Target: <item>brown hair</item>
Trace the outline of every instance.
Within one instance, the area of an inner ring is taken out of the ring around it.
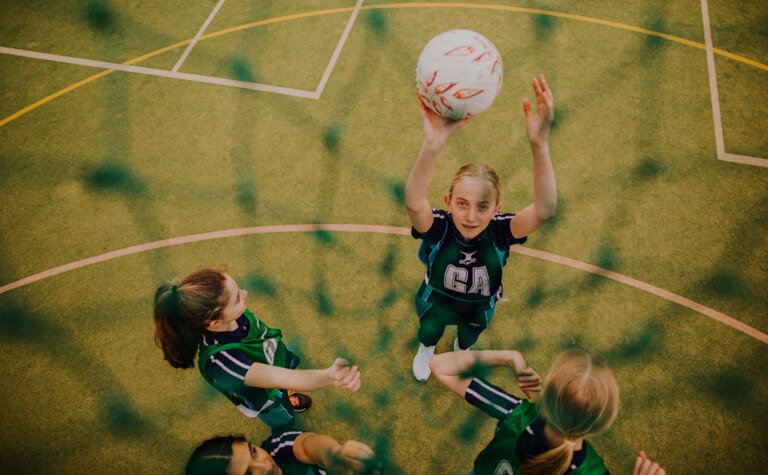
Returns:
[[[193,366],[202,331],[206,323],[217,319],[230,297],[225,286],[226,275],[220,271],[209,269],[202,269],[186,276],[179,284],[167,283],[160,286],[155,293],[154,315],[155,327],[155,342],[162,350],[165,358],[174,368],[189,368]]]
[[[448,198],[452,197],[454,186],[466,177],[474,177],[486,180],[491,183],[496,193],[496,202],[500,202],[500,179],[496,171],[490,166],[486,164],[476,163],[471,163],[463,166],[456,172],[451,182],[448,193]]]
[[[542,417],[549,426],[566,439],[562,444],[524,463],[521,467],[521,474],[562,474],[567,470],[573,455],[573,439],[599,434],[608,430],[616,419],[619,409],[619,389],[611,370],[602,362],[583,350],[568,350],[556,359],[545,379],[539,403]]]

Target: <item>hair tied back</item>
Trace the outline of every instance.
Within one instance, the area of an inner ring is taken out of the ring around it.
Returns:
[[[179,306],[179,298],[178,294],[177,285],[173,285],[171,288],[170,302],[172,307],[178,312]]]

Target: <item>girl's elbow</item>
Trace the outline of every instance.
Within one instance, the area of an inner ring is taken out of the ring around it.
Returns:
[[[406,211],[410,217],[411,216],[417,214],[419,210],[419,206],[415,203],[409,202],[406,200],[404,204]]]
[[[556,204],[553,204],[541,207],[537,209],[537,216],[542,223],[546,222],[553,218],[556,214]]]

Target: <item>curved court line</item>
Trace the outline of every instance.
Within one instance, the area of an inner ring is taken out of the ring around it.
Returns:
[[[23,278],[0,287],[0,294],[66,272],[121,257],[166,247],[209,240],[260,234],[314,232],[347,232],[389,234],[410,236],[410,228],[376,225],[336,224],[296,224],[248,227],[216,231],[176,237],[137,245],[69,263]],[[679,295],[627,276],[580,261],[547,252],[520,246],[514,246],[509,250],[517,254],[535,258],[602,276],[657,296],[690,309],[720,322],[768,345],[768,335],[734,318]]]
[[[621,274],[580,261],[543,251],[518,246],[514,246],[510,250],[515,253],[544,260],[602,276],[652,294],[685,307],[714,319],[762,342],[768,344],[768,335],[734,318],[713,309],[669,291]]]
[[[383,4],[362,6],[359,10],[426,8],[457,8],[490,10],[543,15],[562,18],[616,28],[661,38],[707,51],[707,45],[679,37],[623,23],[555,11],[499,5],[464,3],[410,3],[408,4]],[[353,11],[355,7],[339,8],[294,14],[271,18],[224,29],[203,35],[199,39],[200,41],[261,26],[294,20],[340,13],[348,13]],[[104,76],[115,72],[115,70],[105,70],[64,88],[29,105],[5,118],[0,121],[1,127],[56,98]],[[161,54],[190,44],[194,39],[190,38],[126,61],[121,64],[132,65]],[[729,52],[718,48],[711,48],[714,53],[746,64],[768,72],[768,65]]]

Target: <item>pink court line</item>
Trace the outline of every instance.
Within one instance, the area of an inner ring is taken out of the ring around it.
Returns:
[[[768,335],[734,318],[674,293],[624,275],[580,261],[534,249],[516,246],[509,249],[514,253],[544,260],[602,276],[652,294],[695,311],[718,321],[760,341],[768,345]]]
[[[410,236],[410,228],[374,225],[340,224],[296,224],[290,225],[258,226],[209,232],[171,238],[133,246],[80,260],[63,265],[23,278],[0,287],[0,294],[66,272],[121,257],[161,248],[209,240],[259,234],[313,232],[317,231],[389,234]],[[576,260],[534,249],[514,245],[510,250],[517,254],[535,258],[602,276],[652,294],[714,319],[730,327],[762,342],[768,345],[768,335],[729,316],[679,295],[618,273]]]

